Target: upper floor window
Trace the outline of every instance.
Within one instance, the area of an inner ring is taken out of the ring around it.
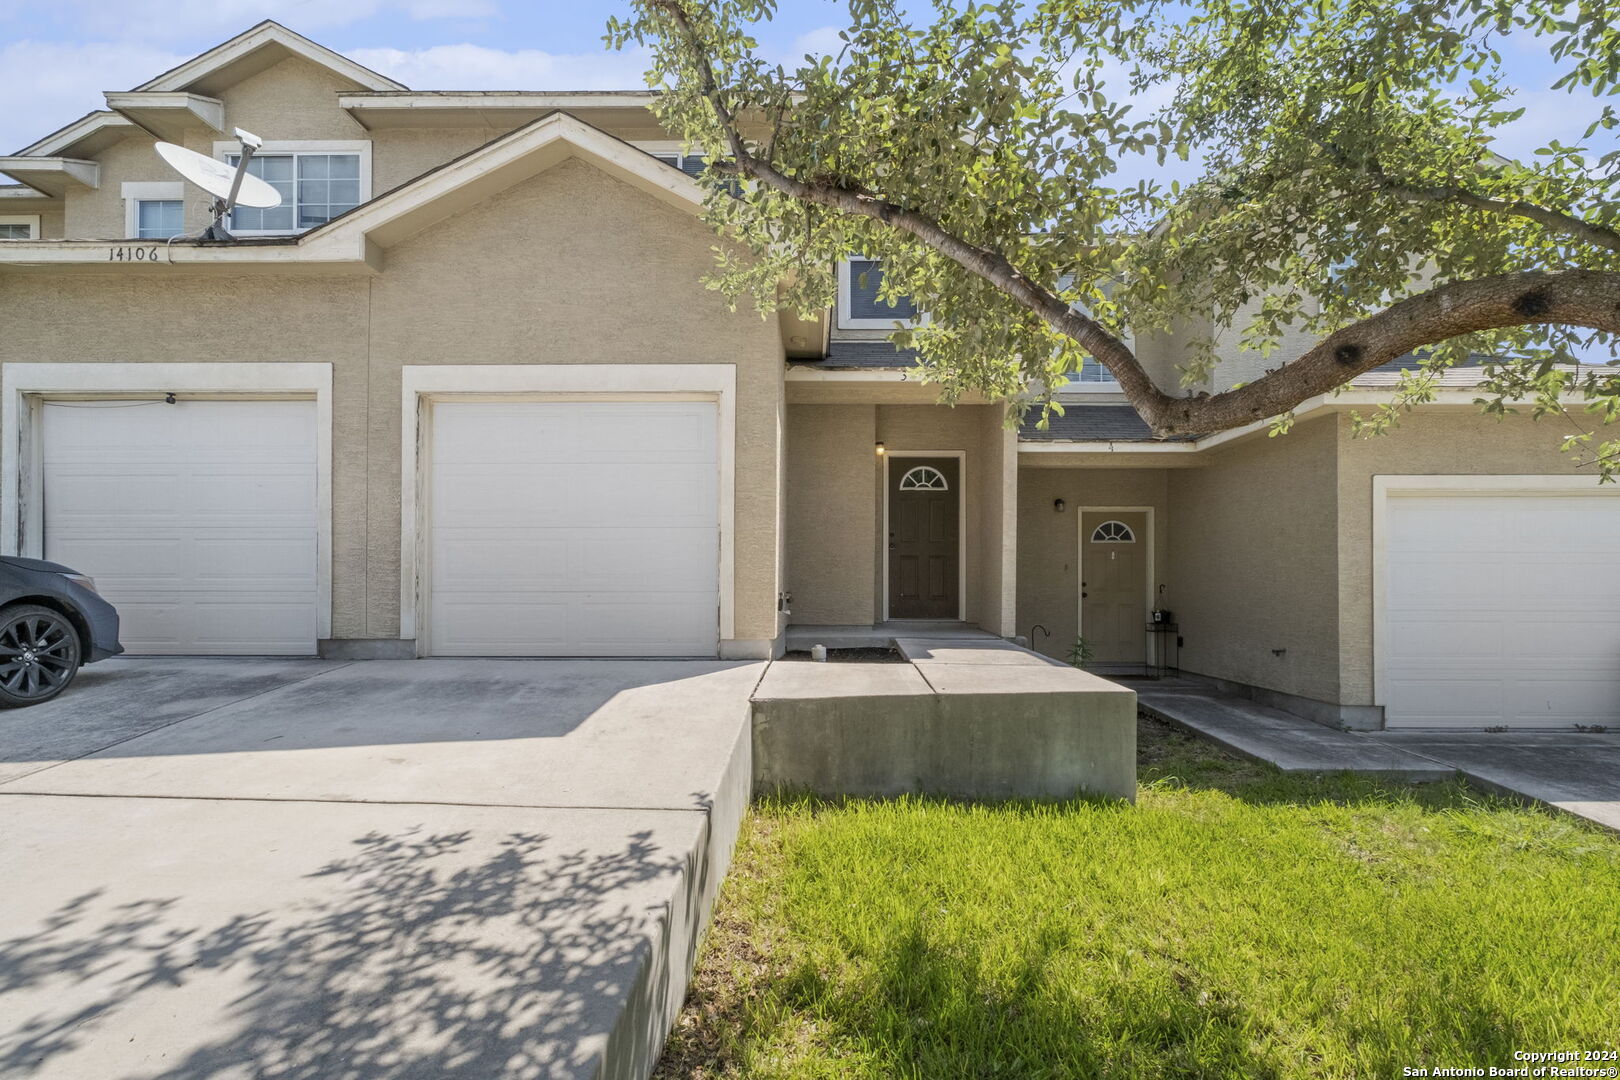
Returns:
[[[316,227],[360,205],[370,197],[370,145],[364,142],[326,143],[267,142],[249,161],[248,172],[266,181],[282,195],[281,205],[267,209],[236,207],[231,216],[230,230],[248,235],[297,233]],[[223,159],[234,167],[240,155],[226,152]],[[215,144],[230,149],[232,144]]]
[[[0,239],[40,239],[40,214],[0,214]]]
[[[136,222],[135,237],[141,239],[165,239],[180,235],[183,229],[183,200],[138,200],[136,206]]]
[[[697,177],[707,169],[708,159],[706,155],[699,153],[690,153],[678,150],[665,150],[657,149],[648,151],[656,158],[679,169],[690,176]]]
[[[1086,357],[1079,370],[1069,373],[1068,381],[1060,388],[1060,392],[1076,391],[1081,392],[1093,391],[1106,392],[1118,391],[1118,384],[1113,374],[1094,358]]]
[[[845,329],[894,329],[895,325],[915,322],[919,315],[910,297],[901,296],[891,305],[878,297],[884,280],[880,261],[854,257],[839,264],[838,327]]]
[[[184,227],[184,184],[179,181],[126,181],[121,186],[121,195],[124,201],[125,237],[143,239],[165,239],[180,235]]]

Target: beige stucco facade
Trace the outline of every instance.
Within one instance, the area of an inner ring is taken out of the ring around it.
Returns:
[[[962,455],[962,539],[963,578],[962,615],[964,622],[1012,637],[1016,536],[1016,444],[1001,405],[962,405],[951,409],[939,405],[856,403],[826,404],[788,403],[786,474],[787,527],[784,581],[793,597],[793,623],[801,625],[868,625],[885,619],[887,584],[886,572],[885,473],[889,461],[924,452]],[[886,455],[875,453],[881,442]]]
[[[410,369],[466,370],[465,393],[477,393],[484,369],[727,371],[730,445],[722,467],[730,525],[723,525],[722,653],[763,656],[781,648],[787,626],[874,626],[888,616],[886,462],[922,452],[961,457],[961,621],[1066,659],[1081,626],[1081,517],[1090,508],[1147,514],[1146,603],[1174,612],[1182,669],[1332,708],[1368,710],[1374,701],[1374,477],[1408,475],[1568,476],[1578,467],[1557,449],[1565,430],[1554,422],[1484,419],[1464,400],[1423,408],[1382,439],[1355,438],[1344,398],[1313,403],[1288,435],[1232,431],[1199,443],[1020,441],[1004,405],[970,397],[954,408],[938,404],[934,389],[891,369],[842,370],[798,364],[827,343],[881,340],[886,332],[734,311],[704,283],[716,241],[699,216],[700,188],[644,151],[671,149],[645,107],[580,99],[579,116],[470,105],[427,105],[420,125],[407,105],[344,106],[380,83],[311,44],[219,72],[201,90],[219,102],[225,120],[276,143],[362,146],[370,171],[369,203],[301,237],[230,247],[185,246],[132,266],[114,260],[127,227],[123,183],[174,182],[143,130],[113,116],[72,152],[99,165],[99,182],[54,196],[12,191],[0,212],[39,214],[42,241],[0,245],[0,399],[12,401],[6,365],[304,364],[329,369],[330,641],[408,642],[412,635],[418,476],[410,473],[422,437]],[[1190,324],[1136,341],[1143,364],[1162,385],[1175,385],[1190,338],[1208,328]],[[14,460],[5,551],[26,548],[26,431],[3,431]],[[1255,377],[1273,360],[1232,346],[1204,388]],[[185,119],[175,139],[204,154],[221,154],[222,132]],[[1088,392],[1068,404],[1125,407],[1118,394]],[[204,198],[187,196],[186,229],[206,224]],[[156,377],[118,391],[159,396],[172,388]]]

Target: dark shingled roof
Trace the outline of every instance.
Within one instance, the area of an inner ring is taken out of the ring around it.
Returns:
[[[1184,441],[1180,438],[1168,440],[1155,439],[1148,426],[1130,405],[1093,405],[1068,403],[1062,416],[1052,415],[1047,430],[1037,428],[1041,413],[1038,406],[1025,413],[1019,436],[1021,441],[1129,441],[1133,442]]]
[[[833,340],[829,344],[827,357],[819,360],[790,360],[793,365],[821,369],[903,369],[913,367],[918,359],[914,349],[897,349],[891,342],[884,340]]]

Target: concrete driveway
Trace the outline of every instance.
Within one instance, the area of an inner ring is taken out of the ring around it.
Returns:
[[[749,792],[749,698],[763,664],[677,661],[433,661],[340,663],[306,660],[117,660],[90,667],[62,700],[0,715],[0,1076],[83,1078],[476,1078],[640,1075],[679,1006],[693,953]]]

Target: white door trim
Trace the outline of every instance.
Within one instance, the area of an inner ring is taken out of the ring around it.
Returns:
[[[959,600],[957,620],[964,621],[967,601],[967,530],[968,474],[965,450],[886,450],[881,460],[883,490],[882,521],[880,532],[883,556],[882,603],[882,622],[889,622],[890,572],[888,534],[890,530],[890,489],[889,460],[897,458],[955,458],[958,462],[958,524]]]
[[[735,442],[736,367],[732,364],[547,364],[457,365],[409,365],[402,368],[400,638],[417,640],[417,655],[426,655],[429,575],[428,492],[421,464],[431,460],[429,410],[434,399],[501,400],[648,401],[711,400],[717,403],[717,452],[719,464],[719,636],[722,653],[735,635]]]
[[[1145,517],[1145,537],[1142,542],[1146,544],[1145,575],[1145,612],[1151,613],[1154,608],[1154,592],[1156,577],[1156,527],[1154,506],[1085,505],[1075,509],[1078,545],[1076,598],[1077,602],[1077,634],[1084,637],[1083,608],[1085,573],[1085,552],[1089,538],[1084,529],[1083,518],[1086,513],[1143,513]],[[1145,627],[1143,631],[1144,664],[1151,659],[1151,651]]]
[[[1620,488],[1599,484],[1595,476],[1559,475],[1437,475],[1373,475],[1372,480],[1372,636],[1373,654],[1372,701],[1375,706],[1386,707],[1388,627],[1387,566],[1389,500],[1405,495],[1430,496],[1491,494],[1496,495],[1587,495],[1597,497],[1620,497]]]
[[[201,394],[223,398],[312,399],[316,402],[317,465],[317,638],[332,637],[332,366],[328,363],[287,362],[63,363],[6,362],[0,365],[0,431],[7,434],[0,446],[0,553],[40,558],[43,548],[43,514],[36,511],[42,485],[40,406],[47,399],[65,397],[84,399],[163,395],[167,393]]]

